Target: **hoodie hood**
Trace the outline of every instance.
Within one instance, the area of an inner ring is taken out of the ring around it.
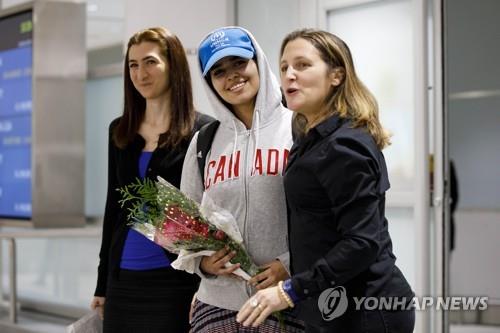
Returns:
[[[258,68],[260,89],[257,94],[252,124],[252,130],[265,126],[277,116],[278,116],[274,110],[280,107],[282,98],[280,90],[280,86],[276,77],[273,73],[267,59],[260,46],[250,32],[243,28],[234,26],[227,26],[216,30],[227,28],[237,28],[247,33],[250,38],[255,51],[256,60]],[[221,126],[229,127],[238,132],[247,131],[245,126],[219,99],[216,92],[214,92],[204,77],[203,84],[207,94],[213,108],[214,113],[217,119],[221,122]],[[198,59],[198,67],[201,74],[203,72],[200,61]],[[212,31],[205,36],[202,40],[203,41],[214,32]]]

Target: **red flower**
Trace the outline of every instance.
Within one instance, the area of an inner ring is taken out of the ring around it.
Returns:
[[[215,224],[205,219],[201,214],[198,204],[187,197],[171,184],[160,178],[158,182],[154,182],[148,179],[131,184],[120,190],[123,197],[122,203],[134,200],[132,213],[129,217],[133,222],[133,227],[164,248],[177,254],[180,250],[197,251],[204,249],[217,250],[218,246],[230,245],[237,251],[241,267],[250,275],[254,275],[258,272],[258,268],[254,263],[242,245],[236,242],[228,235],[217,228]],[[163,212],[153,208],[144,214],[144,205],[154,207],[163,207]],[[145,189],[143,197],[139,200],[130,192],[139,193],[141,189]],[[155,235],[150,235],[153,230]]]
[[[214,238],[218,240],[224,240],[226,238],[226,234],[221,230],[216,230],[214,234]]]

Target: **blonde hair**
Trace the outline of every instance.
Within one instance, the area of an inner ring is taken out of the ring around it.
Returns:
[[[327,64],[331,71],[340,69],[344,71],[343,79],[339,86],[333,88],[325,99],[325,108],[311,123],[307,123],[302,115],[296,114],[294,120],[294,127],[302,129],[302,133],[307,133],[308,130],[327,118],[335,114],[342,118],[351,119],[354,128],[365,128],[375,141],[380,150],[390,145],[390,136],[389,132],[385,130],[380,122],[379,117],[378,105],[375,98],[357,76],[355,71],[351,53],[347,45],[338,37],[326,31],[311,29],[303,29],[294,31],[287,35],[282,42],[280,53],[281,57],[287,44],[296,39],[301,38],[310,42],[318,51],[323,61]]]

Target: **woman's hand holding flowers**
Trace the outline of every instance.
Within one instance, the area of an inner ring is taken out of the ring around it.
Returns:
[[[215,253],[210,256],[203,256],[200,265],[201,270],[205,273],[213,275],[225,275],[236,276],[232,274],[240,267],[239,263],[234,264],[228,267],[225,265],[236,255],[236,251],[230,251],[229,247],[225,247],[215,252]]]

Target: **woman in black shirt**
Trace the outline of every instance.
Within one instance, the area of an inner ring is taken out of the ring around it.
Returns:
[[[289,240],[292,277],[275,287],[260,291],[241,308],[237,319],[245,325],[257,326],[272,312],[297,305],[295,313],[308,324],[305,332],[395,332],[408,333],[413,331],[415,313],[411,306],[414,294],[401,272],[396,266],[385,213],[385,193],[389,188],[386,165],[381,150],[389,144],[389,136],[379,122],[377,102],[356,75],[349,49],[343,41],[331,33],[306,29],[290,33],[282,43],[280,68],[282,85],[289,108],[297,112],[297,123],[303,134],[292,147],[284,180],[286,196],[289,210]],[[391,302],[390,306],[382,302],[383,298]],[[369,304],[361,301],[364,297],[370,300]],[[374,303],[383,305],[374,307]]]

